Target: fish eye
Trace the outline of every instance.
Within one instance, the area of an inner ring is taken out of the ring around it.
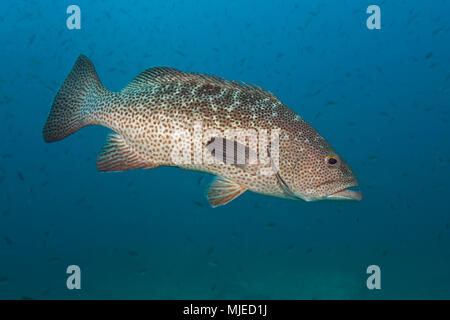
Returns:
[[[325,158],[325,163],[329,166],[333,167],[337,165],[339,161],[338,160],[336,156],[334,155],[327,155]]]

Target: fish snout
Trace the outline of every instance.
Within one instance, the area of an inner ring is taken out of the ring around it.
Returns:
[[[346,183],[342,185],[344,186],[339,190],[327,196],[326,199],[335,200],[351,200],[358,201],[362,200],[363,194],[362,196],[362,192],[359,189],[359,184],[356,178],[354,177]]]

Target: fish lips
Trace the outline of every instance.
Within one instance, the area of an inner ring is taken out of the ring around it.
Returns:
[[[355,190],[349,189],[351,188],[359,186],[357,184],[352,186],[351,186],[334,193],[327,196],[326,199],[333,200],[349,200],[358,201],[362,200],[362,192]]]

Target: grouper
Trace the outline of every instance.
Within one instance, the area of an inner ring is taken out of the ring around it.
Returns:
[[[206,192],[209,202],[214,207],[228,203],[248,190],[261,194],[296,200],[301,199],[306,201],[325,200],[361,200],[362,193],[353,189],[359,185],[357,179],[347,163],[315,129],[291,109],[286,106],[273,94],[254,85],[227,80],[214,76],[190,72],[185,72],[169,67],[153,67],[141,73],[119,92],[110,91],[102,85],[91,61],[85,55],[80,55],[68,76],[57,93],[43,129],[43,137],[46,142],[58,141],[89,125],[100,125],[112,129],[97,159],[97,168],[101,171],[121,171],[133,169],[151,169],[163,166],[171,166],[210,173],[216,177]]]

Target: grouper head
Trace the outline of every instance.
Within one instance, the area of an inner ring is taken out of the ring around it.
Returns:
[[[351,189],[358,186],[358,181],[355,175],[349,166],[344,160],[318,132],[304,121],[301,133],[295,135],[287,134],[280,136],[279,145],[280,164],[277,174],[278,182],[288,197],[293,198],[299,198],[307,201],[326,200],[362,200],[362,193]]]

